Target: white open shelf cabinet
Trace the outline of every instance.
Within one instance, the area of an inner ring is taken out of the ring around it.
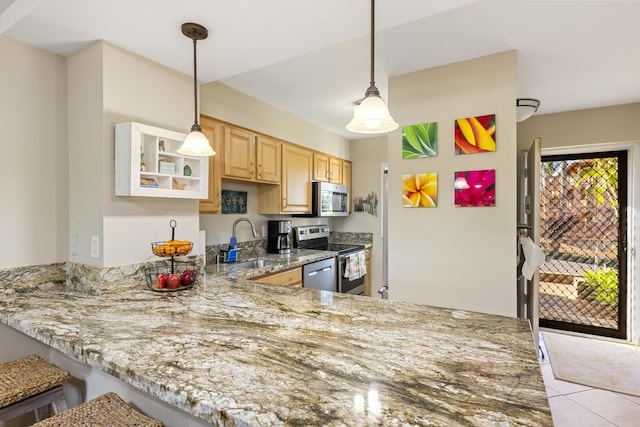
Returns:
[[[115,129],[115,195],[120,196],[131,196],[203,199],[207,197],[208,189],[208,169],[209,161],[208,157],[186,156],[176,152],[186,137],[186,134],[155,127],[134,122],[118,123]]]

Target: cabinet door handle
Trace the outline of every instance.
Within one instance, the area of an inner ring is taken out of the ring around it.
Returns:
[[[221,202],[221,200],[220,191],[219,193],[218,191],[217,196],[217,205],[215,205],[219,207]]]
[[[254,163],[252,162],[250,162],[250,175],[253,175],[254,173]]]
[[[286,208],[287,206],[287,199],[285,198],[283,198],[283,208]]]
[[[262,165],[260,163],[258,166],[258,176],[261,177],[262,177],[263,171]]]

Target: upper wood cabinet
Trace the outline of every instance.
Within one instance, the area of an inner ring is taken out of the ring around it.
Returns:
[[[281,142],[277,140],[264,136],[258,135],[256,143],[256,155],[257,161],[256,180],[264,182],[276,183],[280,183],[281,171]]]
[[[281,143],[282,158],[280,186],[262,186],[258,189],[259,213],[266,214],[310,213],[312,192],[311,188],[313,160],[313,151],[293,144]]]
[[[281,211],[284,213],[310,213],[312,192],[311,185],[311,176],[313,156],[313,151],[294,145],[287,144],[283,146],[282,157],[282,179],[281,183],[282,201],[282,207]]]
[[[207,138],[216,155],[209,157],[208,195],[206,199],[200,199],[200,213],[221,213],[221,160],[222,154],[221,150],[224,127],[224,124],[208,116],[200,115],[200,122],[202,131]]]
[[[342,185],[349,187],[348,213],[352,213],[352,203],[351,201],[353,196],[351,190],[352,185],[351,180],[352,175],[351,174],[351,161],[347,160],[342,160]]]
[[[313,161],[313,179],[317,181],[332,182],[330,183],[342,184],[342,160],[338,158],[330,156],[326,154],[318,152],[314,152]]]
[[[280,142],[265,136],[258,135],[250,131],[232,126],[226,125],[224,129],[224,159],[223,178],[228,178],[270,183],[280,183]]]
[[[202,129],[216,154],[207,160],[208,178],[202,179],[208,183],[208,196],[200,201],[200,213],[221,213],[222,179],[264,184],[277,184],[277,185],[258,185],[258,214],[307,214],[311,212],[312,194],[312,180],[322,181],[345,185],[351,188],[351,162],[301,146],[286,142],[203,115],[199,118]],[[350,213],[352,208],[351,200],[348,200]]]

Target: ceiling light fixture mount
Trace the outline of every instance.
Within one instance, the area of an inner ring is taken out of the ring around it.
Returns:
[[[180,148],[177,150],[179,154],[197,156],[211,156],[216,154],[210,145],[206,137],[202,132],[201,128],[198,121],[197,75],[196,45],[198,40],[205,40],[208,36],[208,31],[204,26],[194,23],[184,23],[181,28],[184,35],[193,40],[194,88],[194,123],[191,128],[191,132],[188,134]]]
[[[516,100],[517,114],[517,122],[521,122],[527,119],[533,115],[538,109],[540,105],[540,101],[538,99],[528,98],[519,98]]]
[[[370,69],[371,73],[369,86],[365,93],[365,97],[355,105],[353,118],[346,128],[348,130],[355,133],[368,134],[383,134],[396,130],[399,126],[391,116],[387,107],[381,97],[378,89],[375,85],[374,71],[375,11],[375,0],[371,0],[371,60]]]

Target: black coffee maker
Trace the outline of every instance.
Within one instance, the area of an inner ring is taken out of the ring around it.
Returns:
[[[269,220],[268,223],[267,253],[282,254],[289,254],[291,251],[291,244],[289,235],[292,229],[292,225],[290,220],[281,220],[273,221]]]

